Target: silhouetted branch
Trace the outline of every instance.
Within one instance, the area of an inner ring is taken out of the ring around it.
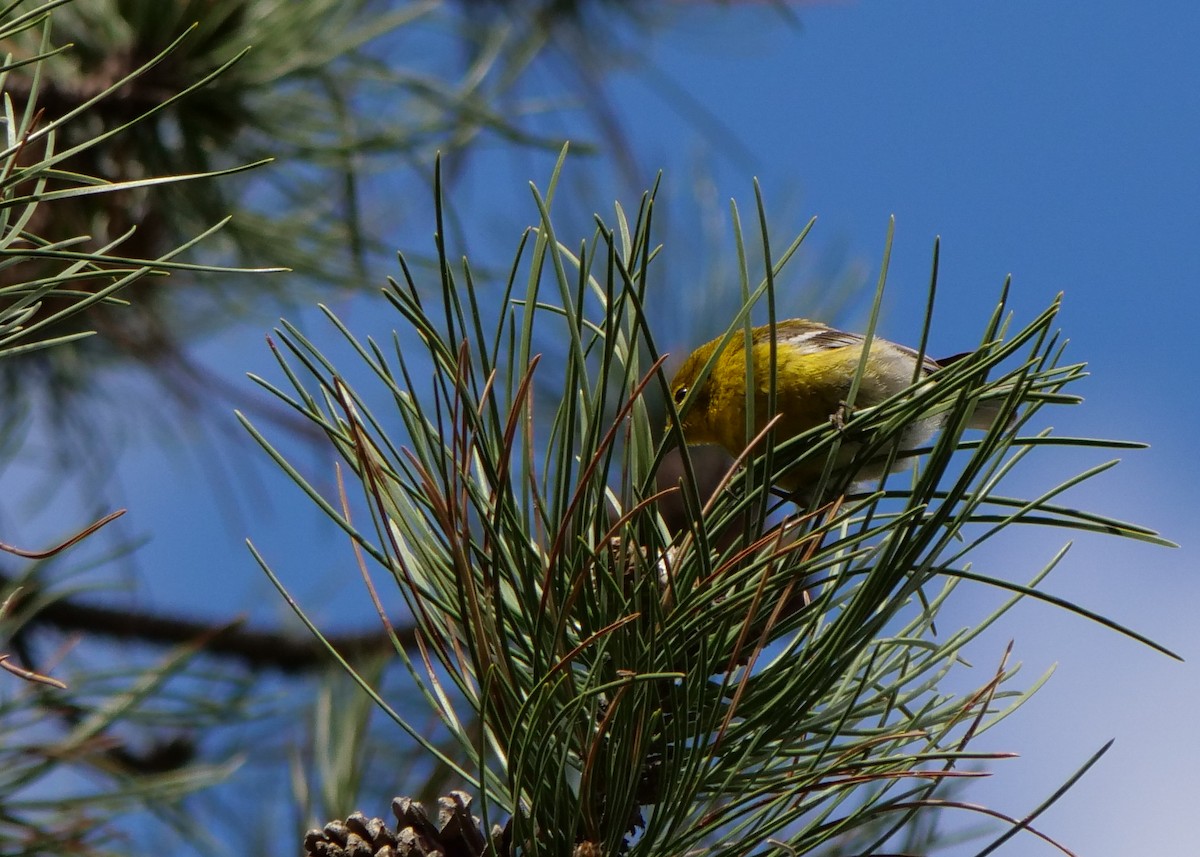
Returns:
[[[256,630],[243,628],[244,618],[221,624],[169,614],[94,605],[65,598],[49,602],[27,621],[26,628],[51,627],[64,632],[89,634],[126,641],[163,646],[184,645],[202,640],[202,649],[208,655],[240,661],[252,669],[274,669],[287,673],[298,673],[323,669],[333,663],[324,644],[307,633],[292,633],[276,630]],[[370,632],[328,636],[329,644],[348,662],[358,662],[394,651],[393,642],[384,630]],[[410,626],[397,626],[395,630],[397,643],[407,649],[415,647],[414,632]],[[38,592],[27,584],[14,600],[13,609],[35,596]],[[10,584],[9,580],[0,574],[0,585]],[[24,664],[28,669],[37,669],[33,664]]]

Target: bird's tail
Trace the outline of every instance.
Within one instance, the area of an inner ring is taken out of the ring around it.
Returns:
[[[989,393],[986,397],[976,401],[967,422],[968,428],[986,431],[991,429],[1001,418],[1010,389],[1000,389]],[[947,357],[934,360],[939,368],[946,368],[972,355],[974,351],[967,351]],[[1005,423],[1005,429],[1010,428],[1016,422],[1016,412],[1010,412]]]
[[[993,396],[985,399],[981,399],[976,402],[967,422],[968,428],[986,431],[991,429],[1000,419],[1005,408],[1006,396]],[[1016,419],[1016,412],[1011,410],[1005,423],[1005,429],[1011,428]]]

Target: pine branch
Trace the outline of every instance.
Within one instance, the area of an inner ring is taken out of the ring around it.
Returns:
[[[171,647],[196,644],[208,656],[238,662],[252,670],[271,669],[290,674],[322,671],[330,667],[327,649],[309,635],[275,630],[245,628],[241,619],[215,623],[177,614],[95,605],[73,598],[48,598],[43,591],[24,583],[12,606],[14,613],[37,604],[23,619],[25,626],[22,633],[26,635],[40,627],[48,627],[64,633],[77,633],[132,643]],[[347,662],[360,664],[395,651],[392,636],[383,631],[329,636],[329,642]],[[405,647],[415,650],[415,627],[399,623],[395,628],[396,640]],[[12,586],[13,576],[0,574],[0,587]],[[26,663],[27,668],[36,670],[36,664]]]

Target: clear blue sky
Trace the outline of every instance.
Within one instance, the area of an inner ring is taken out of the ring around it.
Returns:
[[[665,169],[665,189],[685,208],[699,164],[711,172],[712,198],[753,210],[751,178],[760,178],[781,236],[818,215],[813,251],[861,261],[863,285],[873,284],[889,215],[896,215],[897,230],[883,334],[912,340],[919,329],[933,237],[942,236],[942,272],[935,333],[937,351],[959,351],[976,341],[1006,274],[1014,275],[1013,306],[1026,319],[1064,291],[1062,321],[1073,357],[1091,364],[1084,405],[1052,416],[1059,432],[1145,440],[1153,445],[1071,498],[1076,504],[1149,525],[1184,544],[1178,552],[1103,539],[1079,541],[1048,588],[1150,634],[1192,660],[1197,654],[1194,518],[1200,507],[1193,442],[1200,401],[1191,372],[1199,309],[1195,250],[1200,232],[1200,7],[1190,0],[1061,2],[904,1],[798,6],[799,30],[764,10],[725,11],[691,3],[672,5],[675,22],[650,38],[632,39],[656,72],[632,69],[605,86],[644,175]],[[1080,619],[1033,606],[1014,614],[974,650],[980,669],[990,669],[1011,637],[1028,683],[1055,662],[1059,672],[1025,709],[985,739],[989,747],[1023,753],[967,795],[1018,815],[1032,809],[1108,738],[1117,737],[1115,748],[1038,826],[1089,857],[1190,854],[1198,751],[1188,715],[1200,701],[1195,663],[1178,664]],[[350,574],[349,552],[305,503],[241,496],[252,530],[215,512],[217,490],[203,487],[210,466],[169,449],[123,463],[134,526],[154,538],[139,557],[152,602],[218,615],[241,609],[264,619],[284,612],[239,542],[249,534],[310,604],[338,594],[329,571]],[[476,229],[504,229],[503,248],[535,217],[525,182],[547,180],[544,158],[484,156],[463,180]],[[259,335],[241,331],[209,348],[214,362],[232,380],[247,370],[271,372]],[[986,557],[990,570],[1024,580],[1045,562],[1063,538],[1052,533]],[[743,154],[664,101],[663,77],[689,93],[737,139]],[[404,250],[428,251],[432,223],[411,221],[394,239]],[[606,213],[614,196],[632,199],[627,186],[606,183],[599,169],[589,205]],[[352,325],[390,324],[373,302],[342,305]],[[1055,853],[1031,837],[1020,837],[999,852],[1015,856]],[[195,509],[179,504],[185,486],[202,486]],[[724,323],[694,322],[705,339]],[[1078,470],[1097,459],[1082,457],[1063,466]],[[790,312],[808,312],[799,291]]]

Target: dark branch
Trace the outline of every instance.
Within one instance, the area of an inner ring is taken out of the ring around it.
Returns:
[[[287,673],[298,673],[325,669],[333,662],[324,644],[315,637],[278,631],[246,629],[242,620],[219,624],[173,615],[86,604],[70,599],[59,599],[46,604],[30,619],[27,627],[52,627],[65,632],[80,633],[161,646],[182,645],[199,642],[206,654],[242,662],[252,669],[274,669]],[[327,636],[328,641],[341,656],[352,664],[393,651],[393,644],[387,633],[381,630],[364,633]],[[410,626],[396,628],[397,641],[405,648],[415,648],[415,630]],[[26,585],[10,609],[15,609],[38,593]],[[0,575],[0,586],[11,582]]]

